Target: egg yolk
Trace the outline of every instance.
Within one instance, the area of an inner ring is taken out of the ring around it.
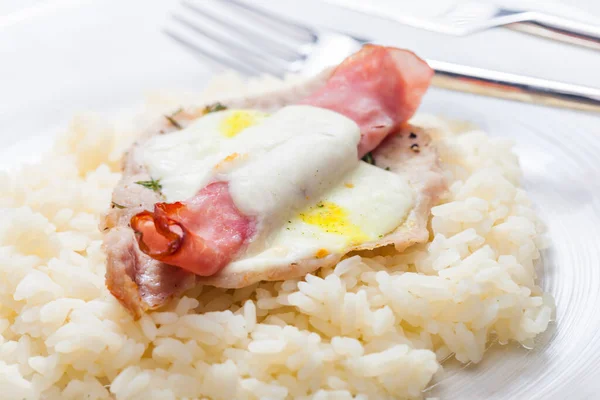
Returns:
[[[247,156],[247,154],[240,154],[236,152],[230,154],[223,159],[214,166],[214,170],[219,170],[224,168],[228,166],[231,163],[237,160],[241,159],[245,159]]]
[[[222,135],[229,138],[233,138],[245,129],[258,123],[265,115],[261,113],[239,110],[231,113],[221,121],[219,128]]]
[[[341,235],[348,239],[350,243],[361,243],[369,240],[369,237],[356,225],[351,222],[347,211],[335,203],[323,201],[312,207],[306,212],[300,214],[301,220],[308,224],[317,226],[326,232]]]
[[[323,258],[329,255],[329,251],[326,249],[322,248],[317,251],[315,255],[318,258]]]

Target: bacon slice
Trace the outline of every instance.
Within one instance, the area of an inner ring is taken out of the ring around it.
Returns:
[[[408,50],[372,45],[366,45],[358,52],[339,65],[321,89],[302,101],[302,103],[336,111],[355,121],[361,129],[361,140],[358,148],[360,157],[375,149],[388,134],[395,131],[415,113],[429,85],[434,73],[427,63]]]
[[[355,121],[361,129],[361,137],[358,147],[360,157],[372,150],[389,134],[395,131],[415,113],[434,73],[426,63],[410,51],[373,45],[367,45],[360,51],[347,59],[335,69],[323,87],[300,103],[336,111]],[[221,182],[209,185],[192,198],[182,203],[157,203],[154,207],[154,212],[144,211],[131,218],[131,225],[136,234],[140,249],[154,259],[183,268],[201,276],[209,276],[217,272],[229,263],[252,237],[255,227],[252,219],[242,214],[233,203],[226,183]]]
[[[254,232],[254,221],[250,218],[242,215],[233,202],[226,182],[216,182],[205,187],[195,196],[185,202],[167,203],[156,203],[153,212],[145,211],[131,217],[131,226],[135,232],[141,250],[154,259],[183,268],[201,276],[209,276],[219,271],[237,254]]]

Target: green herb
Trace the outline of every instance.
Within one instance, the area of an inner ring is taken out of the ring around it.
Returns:
[[[171,116],[165,114],[165,118],[176,128],[180,130],[184,128]]]
[[[390,171],[390,167],[386,167],[385,169],[386,171]]]
[[[118,208],[118,209],[122,209],[126,208],[126,207],[117,203],[113,202],[111,202],[112,206]]]
[[[321,202],[317,203],[317,205],[318,208],[323,208],[324,206],[325,205]]]
[[[160,184],[160,180],[155,180],[151,178],[151,180],[147,181],[139,181],[135,182],[135,183],[145,187],[154,191],[158,193],[162,190],[162,185]]]
[[[206,114],[219,111],[225,110],[228,108],[222,104],[218,102],[210,105],[208,105],[203,109],[203,113]]]
[[[184,128],[175,120],[175,116],[182,112],[184,108],[180,108],[178,109],[169,115],[165,115],[165,118],[176,128],[180,130]]]
[[[376,165],[375,162],[374,158],[371,152],[370,152],[366,154],[365,155],[362,159],[362,161],[364,161],[372,165]]]

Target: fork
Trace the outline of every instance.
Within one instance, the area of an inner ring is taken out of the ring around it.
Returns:
[[[246,75],[256,75],[265,73],[278,77],[293,74],[312,75],[329,66],[335,65],[370,41],[366,39],[335,31],[310,27],[239,0],[222,0],[210,2],[194,3],[188,0],[183,0],[181,4],[187,12],[185,17],[178,13],[173,15],[174,26],[164,29],[167,35],[196,54],[221,66],[227,67]],[[435,75],[432,84],[440,88],[552,106],[588,111],[600,112],[600,89],[471,67],[428,59],[427,63],[434,69]],[[232,18],[238,18],[237,24]]]
[[[395,14],[377,7],[368,2],[356,3],[349,3],[338,0],[326,0],[329,2],[350,9],[426,30],[456,36],[465,36],[484,31],[492,28],[503,27],[551,39],[595,49],[600,51],[600,26],[586,23],[535,10],[524,10],[500,6],[496,4],[473,1],[459,3],[437,17],[427,19],[415,17],[409,15]]]

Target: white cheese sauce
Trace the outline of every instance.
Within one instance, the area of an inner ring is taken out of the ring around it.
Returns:
[[[360,161],[358,167],[344,176],[340,182],[325,193],[319,201],[312,202],[298,213],[291,215],[282,228],[272,231],[263,249],[256,254],[248,254],[227,266],[227,273],[243,273],[250,270],[269,269],[311,258],[323,258],[330,254],[345,254],[352,246],[367,242],[377,241],[403,224],[414,204],[415,194],[413,190],[403,177]]]
[[[152,178],[159,179],[167,202],[181,201],[193,197],[201,188],[214,181],[228,181],[231,198],[243,214],[257,217],[259,232],[241,259],[233,262],[226,269],[267,268],[306,258],[321,258],[361,243],[377,240],[402,224],[414,203],[414,191],[401,176],[357,160],[357,146],[360,139],[359,127],[353,121],[335,112],[311,106],[287,106],[271,115],[249,110],[229,110],[208,114],[181,131],[154,137],[144,144],[139,153]]]

